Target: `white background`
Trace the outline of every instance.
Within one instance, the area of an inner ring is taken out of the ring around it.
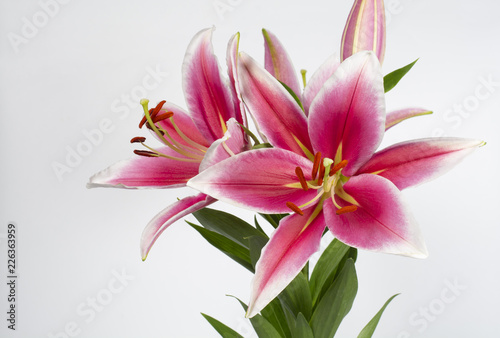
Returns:
[[[48,9],[53,16],[44,15],[42,1],[0,1],[0,142],[1,146],[0,179],[0,230],[4,236],[7,224],[14,221],[18,229],[17,332],[7,330],[6,241],[0,237],[0,337],[218,337],[199,312],[210,314],[247,336],[251,335],[239,304],[225,294],[233,294],[247,302],[252,275],[208,244],[182,220],[170,227],[157,242],[146,262],[141,262],[138,247],[143,226],[163,207],[193,193],[190,189],[129,191],[114,189],[85,189],[90,175],[131,154],[130,138],[145,133],[137,129],[141,111],[136,100],[129,104],[127,97],[139,96],[144,78],[158,67],[159,75],[145,95],[153,102],[165,99],[185,107],[181,86],[181,65],[186,46],[198,30],[215,25],[214,46],[219,59],[224,61],[226,42],[238,30],[241,34],[241,49],[263,61],[263,43],[260,30],[264,27],[274,32],[288,49],[297,69],[309,69],[309,76],[330,55],[339,51],[341,33],[352,1],[279,1],[261,0],[117,1],[73,0]],[[359,251],[358,265],[359,291],[352,310],[341,327],[338,337],[354,337],[392,294],[403,293],[387,308],[375,337],[497,337],[500,295],[498,194],[500,80],[500,5],[495,0],[467,1],[397,0],[385,2],[388,15],[386,60],[383,67],[385,74],[420,57],[416,66],[387,97],[388,110],[416,105],[434,110],[434,115],[417,118],[387,132],[384,144],[441,134],[482,139],[488,142],[447,175],[432,182],[404,192],[423,231],[430,254],[426,261]],[[68,162],[68,154],[79,149],[92,131],[107,123],[107,131],[79,161]],[[217,203],[220,207],[251,220],[252,214]],[[67,166],[70,171],[57,175],[53,168],[56,163]],[[94,311],[89,303],[97,298],[100,302]],[[129,278],[121,282],[115,275],[125,274]],[[27,22],[38,24],[30,32]]]

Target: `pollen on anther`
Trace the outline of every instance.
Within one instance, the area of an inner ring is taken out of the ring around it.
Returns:
[[[151,116],[152,118],[158,114],[163,106],[166,102],[165,100],[162,101],[158,103],[158,104],[151,113]]]
[[[297,206],[294,203],[290,202],[286,202],[286,206],[293,211],[298,214],[302,216],[303,215],[304,215],[303,211]]]
[[[172,112],[168,112],[166,113],[158,114],[154,117],[153,122],[155,123],[168,119],[174,115],[174,113]]]
[[[295,172],[296,174],[299,179],[299,181],[303,190],[307,191],[308,189],[308,187],[307,182],[305,178],[302,170],[300,167],[296,167]]]
[[[131,143],[141,143],[145,142],[146,138],[144,137],[135,137],[131,139],[130,142]]]
[[[157,157],[159,156],[155,153],[150,151],[142,150],[134,150],[134,153],[141,156],[150,157]]]
[[[143,127],[147,120],[146,116],[144,116],[141,120],[139,124],[139,129],[141,129]],[[152,109],[148,109],[150,110],[148,111],[150,115],[150,117],[153,111],[153,108],[150,108]]]
[[[321,152],[318,152],[315,154],[313,167],[312,172],[312,180],[315,180],[318,173],[318,171],[321,159]]]
[[[324,161],[320,161],[320,163],[318,177],[317,185],[320,186],[322,185],[324,177],[325,172],[325,168],[323,162]]]
[[[357,210],[357,206],[355,205],[350,205],[341,208],[337,210],[336,209],[336,214],[339,215],[351,212],[353,212]]]
[[[331,170],[329,175],[332,176],[337,172],[342,169],[345,168],[348,163],[348,161],[346,160],[342,160],[342,161],[335,165]]]

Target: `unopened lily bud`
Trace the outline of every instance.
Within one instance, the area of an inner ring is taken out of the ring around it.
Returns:
[[[367,50],[374,51],[382,65],[385,52],[385,46],[386,28],[384,2],[383,0],[355,0],[354,4],[349,15],[343,34],[341,45],[341,59],[343,60],[360,51]]]

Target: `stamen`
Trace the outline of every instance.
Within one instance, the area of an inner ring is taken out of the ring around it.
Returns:
[[[168,119],[174,115],[174,113],[172,112],[165,112],[167,113],[157,114],[153,117],[152,115],[153,122],[156,123],[162,121],[166,119]]]
[[[357,210],[357,206],[353,205],[349,205],[341,208],[337,210],[336,209],[336,214],[339,215],[346,213],[353,212]]]
[[[329,175],[332,176],[340,170],[344,168],[348,163],[348,161],[346,160],[342,160],[342,161],[334,166],[331,170]]]
[[[315,180],[317,175],[321,159],[321,152],[318,152],[315,154],[313,167],[312,172],[312,180]]]
[[[146,138],[144,137],[135,137],[131,139],[130,142],[131,143],[140,143],[145,142]]]
[[[296,167],[295,172],[297,176],[298,177],[303,190],[307,191],[308,189],[308,187],[307,182],[305,178],[302,170],[300,167]]]
[[[322,185],[325,171],[325,167],[322,160],[321,162],[320,160],[320,165],[319,169],[317,185],[320,186]]]
[[[141,156],[150,157],[158,157],[158,154],[155,153],[150,151],[142,150],[134,150],[134,153]]]
[[[297,206],[294,203],[290,202],[286,202],[286,206],[296,213],[302,216],[303,215],[304,215],[303,211]]]
[[[143,127],[147,120],[146,116],[144,116],[141,120],[139,124],[139,129],[141,129]],[[153,108],[152,108],[150,109],[149,110],[149,111],[150,116],[153,110]],[[151,129],[149,126],[149,125],[147,126]]]
[[[159,102],[151,114],[151,117],[154,118],[160,111],[163,106],[166,102],[164,99],[163,101]]]

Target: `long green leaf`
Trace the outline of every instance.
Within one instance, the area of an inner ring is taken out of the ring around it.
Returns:
[[[358,283],[353,259],[348,259],[338,277],[330,287],[320,301],[313,314],[310,323],[314,333],[314,338],[332,338],[335,334],[343,319],[350,310],[357,292]]]
[[[255,272],[254,268],[251,261],[249,249],[246,248],[218,233],[204,228],[193,223],[187,222],[190,225],[197,231],[212,245],[220,250],[234,260],[246,268],[253,273]]]
[[[304,110],[304,108],[299,97],[297,95],[292,89],[283,82],[279,81],[289,93],[291,95],[302,110],[303,112]]]
[[[398,83],[408,72],[414,65],[418,60],[418,59],[406,66],[396,70],[388,74],[384,77],[384,89],[386,93],[388,92],[395,87]]]
[[[297,316],[295,329],[293,332],[293,338],[315,338],[313,332],[306,319],[302,313],[298,313],[300,314]]]
[[[261,309],[261,314],[265,319],[271,323],[280,334],[280,335],[284,337],[291,338],[291,332],[284,312],[280,302],[278,298],[276,298],[268,304],[262,311]]]
[[[313,304],[315,305],[325,285],[329,278],[336,270],[339,264],[348,251],[350,247],[335,239],[334,239],[323,252],[318,261],[313,271],[309,282],[311,290]]]
[[[259,215],[260,215],[266,220],[275,228],[277,228],[281,219],[289,215],[287,214],[263,214],[259,213]]]
[[[251,318],[250,317],[250,321],[258,336],[258,337],[275,338],[284,338],[267,319],[265,319],[262,315],[258,314]],[[239,301],[246,313],[248,307],[246,304],[237,298],[238,297],[231,296]]]
[[[287,306],[292,312],[295,318],[300,313],[302,313],[308,321],[311,317],[312,313],[312,299],[307,278],[301,271],[290,283],[278,296],[281,302]]]
[[[193,214],[198,221],[204,228],[222,235],[243,246],[249,249],[248,238],[252,236],[268,237],[266,235],[243,220],[231,214],[218,210],[207,208],[205,208],[193,213]]]
[[[400,294],[395,294],[387,300],[385,304],[383,306],[377,313],[363,329],[359,335],[358,334],[358,338],[371,338],[379,322],[382,315],[386,308],[389,304],[395,297],[399,295]]]
[[[223,338],[243,338],[243,336],[242,336],[232,329],[227,326],[216,319],[203,313],[201,313],[202,315],[212,326]]]
[[[269,240],[260,236],[253,236],[248,239],[249,243],[249,247],[251,262],[254,268],[255,268],[256,265],[260,257],[262,249],[267,243],[268,241]]]

